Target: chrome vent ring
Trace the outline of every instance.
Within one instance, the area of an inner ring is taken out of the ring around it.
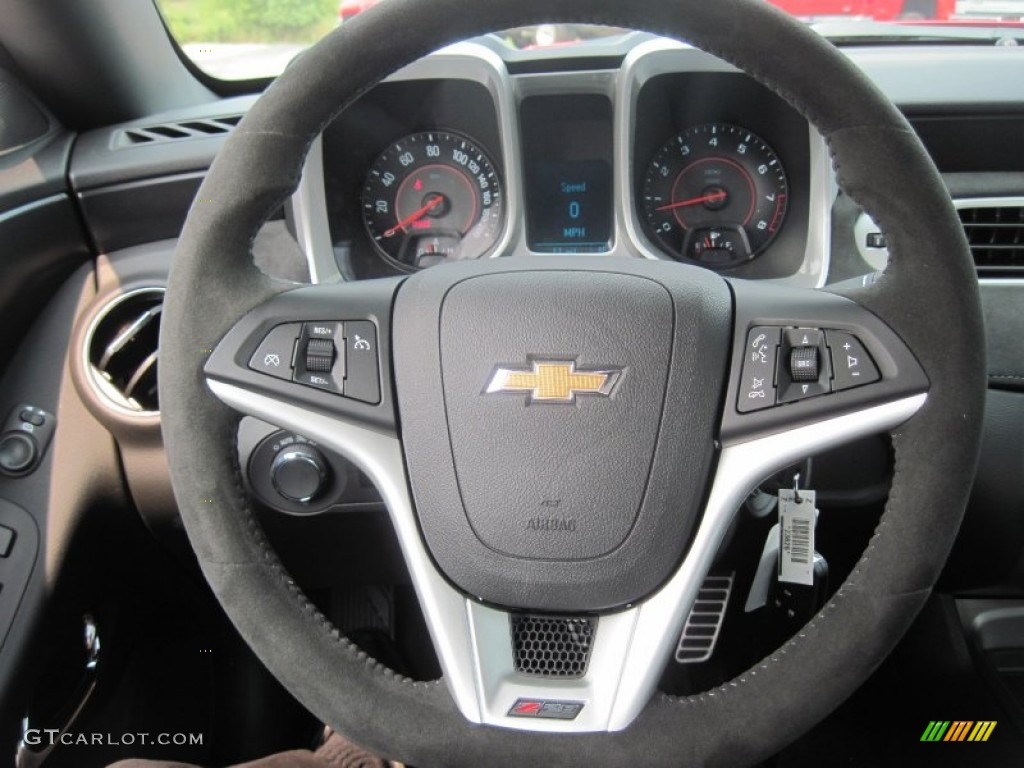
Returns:
[[[159,414],[159,398],[157,386],[158,340],[165,288],[154,286],[130,290],[107,301],[96,314],[86,332],[83,351],[85,366],[91,384],[105,403],[121,413],[136,416],[153,416]]]

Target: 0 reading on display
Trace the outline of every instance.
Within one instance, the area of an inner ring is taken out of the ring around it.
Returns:
[[[611,239],[612,186],[611,181],[612,156],[611,105],[607,97],[597,94],[529,96],[521,104],[522,135],[526,158],[527,239],[530,250],[536,253],[601,253],[609,250]]]

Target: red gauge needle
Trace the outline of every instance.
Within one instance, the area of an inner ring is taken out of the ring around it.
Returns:
[[[438,194],[436,197],[432,198],[429,202],[394,226],[383,233],[383,237],[387,238],[393,236],[399,229],[404,229],[409,225],[417,221],[442,202],[444,199],[443,195]]]
[[[727,196],[727,191],[721,190],[716,192],[685,200],[665,205],[657,208],[656,211],[664,211],[692,205],[720,200]]]

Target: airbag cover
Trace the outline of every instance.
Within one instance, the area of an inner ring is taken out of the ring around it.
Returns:
[[[651,469],[671,359],[672,297],[660,284],[644,278],[597,273],[558,272],[486,275],[461,282],[448,293],[442,309],[441,344],[444,393],[456,472],[466,516],[480,542],[500,553],[529,559],[580,560],[603,556],[622,544],[637,518]],[[542,370],[562,371],[568,382],[592,383],[568,373],[570,362],[577,371],[594,370],[612,386],[610,394],[571,393],[542,390],[483,392],[488,386],[501,387],[504,370],[516,371],[521,385],[540,384],[534,364]]]
[[[638,600],[661,584],[680,560],[703,503],[712,457],[731,330],[731,296],[723,279],[703,269],[611,259],[561,258],[554,260],[509,259],[508,266],[457,264],[427,270],[406,281],[398,292],[393,323],[396,389],[408,471],[419,521],[432,556],[448,577],[470,595],[510,607],[563,611],[604,610]],[[562,378],[542,385],[537,373],[548,365]]]

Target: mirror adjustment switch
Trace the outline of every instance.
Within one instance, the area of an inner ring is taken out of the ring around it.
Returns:
[[[827,344],[831,352],[833,366],[833,390],[839,391],[875,382],[882,378],[872,359],[859,339],[853,335],[842,331],[826,330]]]
[[[739,390],[738,412],[747,413],[771,407],[776,405],[775,373],[781,329],[777,327],[762,327],[754,327],[749,331],[743,353],[742,377]]]
[[[43,413],[37,409],[29,408],[25,408],[20,412],[19,417],[21,421],[34,427],[42,427],[45,423],[45,417]]]
[[[290,323],[276,326],[266,335],[255,352],[249,360],[249,369],[281,379],[288,380],[292,378],[293,361],[295,345],[300,335],[302,325],[298,323]]]
[[[16,476],[27,475],[37,467],[47,449],[56,427],[56,419],[51,413],[30,404],[22,404],[12,410],[0,431],[0,474]]]
[[[381,401],[380,368],[378,354],[376,328],[371,321],[347,321],[345,325],[345,354],[347,368],[344,389],[344,396],[371,404],[377,404]]]

